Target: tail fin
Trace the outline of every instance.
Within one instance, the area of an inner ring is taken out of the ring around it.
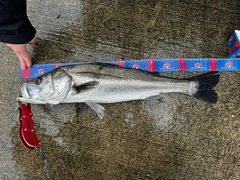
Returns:
[[[194,94],[192,96],[200,100],[204,101],[208,103],[212,103],[213,104],[217,102],[217,95],[214,89],[213,88],[218,84],[219,80],[219,76],[220,76],[218,72],[210,72],[208,73],[203,74],[199,76],[197,76],[189,79],[187,80],[193,81],[197,81],[199,82],[199,86],[198,91]]]

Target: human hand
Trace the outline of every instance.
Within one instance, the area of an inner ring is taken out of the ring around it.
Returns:
[[[7,46],[13,50],[16,54],[18,57],[20,61],[20,64],[22,68],[22,70],[25,70],[26,68],[30,68],[32,64],[32,62],[29,52],[27,50],[27,44],[7,44]],[[36,36],[28,43],[29,44],[34,44],[36,41]]]

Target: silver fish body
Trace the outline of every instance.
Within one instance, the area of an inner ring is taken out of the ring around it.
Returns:
[[[123,68],[114,65],[95,63],[97,64],[88,64],[65,67],[62,67],[51,72],[39,78],[24,83],[21,88],[23,99],[30,99],[41,102],[45,102],[50,104],[69,103],[77,103],[84,102],[97,112],[100,117],[103,117],[104,108],[97,103],[112,103],[144,99],[158,99],[159,95],[166,93],[180,93],[195,97],[204,101],[211,103],[216,103],[218,97],[212,88],[219,82],[219,74],[214,72],[187,79],[179,79],[164,77],[144,71],[135,69]]]

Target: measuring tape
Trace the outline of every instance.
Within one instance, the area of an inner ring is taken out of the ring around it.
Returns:
[[[185,71],[189,72],[200,71],[240,71],[240,58],[175,58],[173,59],[155,59],[133,60],[122,60],[106,62],[101,63],[106,63],[115,64],[121,67],[139,69],[151,72],[168,72]],[[30,68],[25,70],[20,70],[20,78],[36,78],[57,68],[65,66],[70,66],[74,65],[85,64],[89,62],[76,62],[74,63],[70,63],[48,64],[42,64],[34,65]]]
[[[184,58],[162,59],[154,59],[132,60],[119,60],[117,61],[103,62],[117,65],[121,67],[139,69],[152,72],[165,72],[186,71],[190,72],[199,71],[240,71],[240,58],[234,58],[240,55],[240,31],[235,30],[231,36],[228,42],[228,46],[230,54],[230,58]],[[76,65],[90,63],[88,62],[72,62],[74,63],[69,63],[47,64],[40,64],[34,65],[30,68],[22,71],[20,66],[20,78],[35,78],[43,75],[59,67]]]

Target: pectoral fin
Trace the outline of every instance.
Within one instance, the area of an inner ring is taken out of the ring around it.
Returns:
[[[99,83],[98,81],[91,81],[86,83],[85,83],[78,86],[74,86],[73,88],[75,89],[77,93],[81,93],[80,92],[87,89],[96,87]]]
[[[101,119],[104,117],[104,112],[105,108],[99,104],[92,102],[85,102],[88,106],[96,112]]]

